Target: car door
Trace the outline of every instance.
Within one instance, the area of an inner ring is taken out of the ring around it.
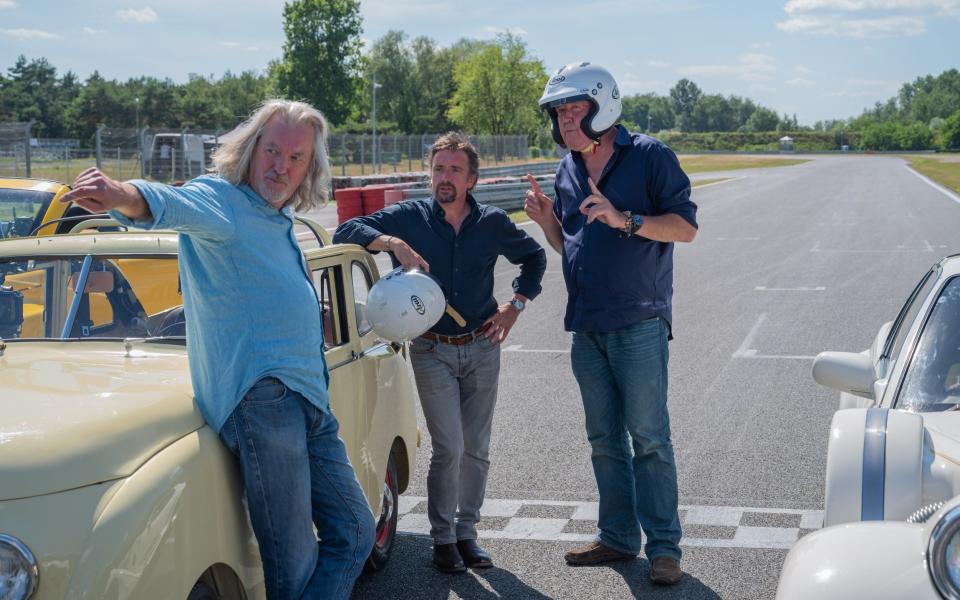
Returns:
[[[329,374],[329,394],[331,407],[340,424],[340,437],[344,441],[350,461],[367,496],[375,501],[380,497],[379,482],[370,471],[373,467],[367,446],[368,430],[367,398],[369,385],[360,355],[362,348],[354,314],[354,304],[349,264],[341,254],[310,259],[309,266],[318,297],[323,318],[325,346],[324,351]]]

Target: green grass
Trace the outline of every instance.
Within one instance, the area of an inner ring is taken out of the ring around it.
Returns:
[[[956,193],[960,193],[960,154],[941,154],[933,156],[904,156],[911,166],[919,172]]]

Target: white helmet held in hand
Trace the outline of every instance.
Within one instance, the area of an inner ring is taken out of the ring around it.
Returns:
[[[613,76],[603,67],[586,62],[570,64],[560,68],[549,80],[538,103],[541,109],[546,110],[551,117],[553,139],[559,146],[565,146],[559,130],[556,107],[560,105],[582,100],[591,101],[591,109],[581,123],[581,128],[586,136],[595,141],[614,125],[621,114],[622,108],[619,89]]]
[[[429,275],[417,269],[406,271],[399,267],[383,276],[371,289],[366,303],[366,317],[375,332],[381,337],[394,342],[403,342],[420,336],[437,323],[444,314],[446,302],[443,292],[435,280]]]

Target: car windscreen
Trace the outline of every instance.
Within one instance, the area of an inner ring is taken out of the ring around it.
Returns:
[[[0,239],[29,236],[32,231],[41,224],[41,220],[54,196],[52,192],[25,189],[0,188]]]
[[[921,412],[955,409],[960,405],[960,277],[954,277],[945,283],[931,310],[922,330],[906,372],[896,407]]]
[[[0,260],[0,338],[6,339],[181,338],[185,337],[185,323],[179,286],[177,259],[174,255],[155,256],[114,256],[28,257]]]

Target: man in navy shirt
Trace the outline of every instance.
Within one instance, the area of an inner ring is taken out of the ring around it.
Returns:
[[[533,178],[524,205],[529,216],[541,226],[552,248],[561,253],[568,296],[564,327],[572,333],[571,363],[582,396],[594,470],[600,496],[597,541],[566,553],[565,560],[574,566],[634,558],[641,551],[641,529],[647,537],[645,552],[651,564],[651,581],[660,584],[675,584],[682,578],[676,471],[667,407],[667,343],[671,332],[672,264],[673,242],[691,242],[697,233],[696,206],[690,199],[690,184],[673,152],[659,141],[614,125],[622,110],[617,85],[608,71],[586,62],[563,66],[549,81],[539,104],[551,115],[554,141],[572,150],[557,167],[555,203],[542,193]]]
[[[469,193],[477,181],[479,160],[476,150],[461,134],[451,133],[440,137],[431,148],[432,199],[399,203],[370,215],[345,222],[336,230],[334,241],[360,244],[373,252],[388,250],[395,265],[429,271],[445,289],[448,302],[464,317],[465,325],[459,325],[447,314],[428,332],[411,342],[410,355],[422,407],[432,441],[432,453],[428,473],[428,512],[434,544],[433,563],[438,570],[451,573],[493,566],[490,556],[477,544],[476,524],[479,520],[489,464],[488,449],[500,367],[500,347],[527,302],[539,295],[547,258],[541,246],[513,223],[503,210],[477,203]],[[499,255],[520,266],[520,274],[513,282],[513,299],[498,306],[493,296],[494,268]]]

